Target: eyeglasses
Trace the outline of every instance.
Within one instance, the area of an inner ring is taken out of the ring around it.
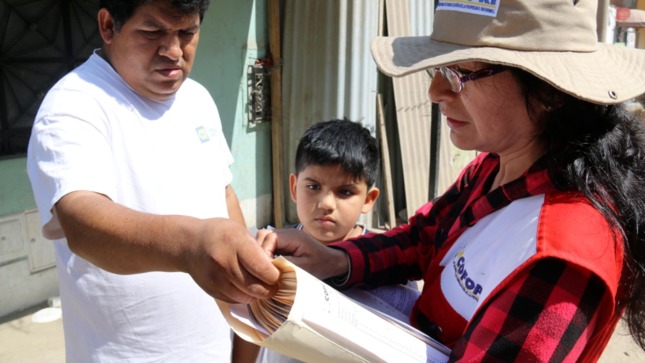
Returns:
[[[491,76],[510,68],[502,65],[495,65],[493,66],[464,74],[463,74],[452,68],[445,66],[436,68],[432,68],[427,71],[430,77],[433,79],[438,71],[449,83],[452,91],[457,93],[464,89],[464,83],[478,79]]]

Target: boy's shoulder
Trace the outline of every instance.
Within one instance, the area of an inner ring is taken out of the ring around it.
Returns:
[[[362,231],[360,235],[364,235],[370,233],[371,231],[362,223],[356,223],[357,226],[361,227]]]
[[[356,223],[356,225],[361,227],[362,230],[361,235],[364,235],[371,232],[364,224],[360,223]],[[303,227],[302,224],[298,223],[294,224],[293,224],[285,226],[284,228],[294,228],[300,230],[302,230]]]

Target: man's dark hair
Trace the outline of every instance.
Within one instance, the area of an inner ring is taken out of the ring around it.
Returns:
[[[144,4],[160,0],[99,0],[99,7],[107,9],[113,18],[116,30],[119,30],[124,23],[130,18],[138,7]],[[181,12],[188,14],[193,13],[199,13],[201,23],[205,13],[209,6],[210,0],[161,0],[162,1],[168,1]]]
[[[339,164],[343,170],[358,179],[364,180],[369,188],[374,185],[378,172],[379,157],[376,139],[370,134],[369,130],[359,123],[346,120],[331,120],[317,123],[309,127],[303,134],[299,142],[296,153],[295,166],[297,175],[306,167],[312,165],[332,165]]]

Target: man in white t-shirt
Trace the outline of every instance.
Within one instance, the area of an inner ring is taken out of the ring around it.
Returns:
[[[248,232],[231,181],[230,165],[233,160],[222,131],[217,109],[206,89],[188,77],[195,56],[201,22],[208,5],[208,0],[180,1],[162,0],[146,1],[114,0],[101,2],[97,20],[104,45],[83,64],[59,81],[47,94],[36,117],[28,150],[28,171],[46,237],[55,240],[68,362],[222,362],[231,360],[231,333],[212,297],[239,302],[269,295],[280,274]]]

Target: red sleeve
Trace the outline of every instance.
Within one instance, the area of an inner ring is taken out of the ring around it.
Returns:
[[[455,183],[437,200],[428,202],[417,210],[407,223],[380,234],[371,234],[328,245],[346,251],[350,257],[351,265],[350,275],[343,286],[348,286],[360,282],[379,285],[398,283],[421,278],[432,257],[445,241],[445,239],[436,237],[439,226],[443,223],[445,231],[449,231],[453,224],[455,216],[447,216],[454,210],[461,210],[463,204],[454,204],[463,197],[462,190],[477,171],[482,168],[484,161],[489,154],[483,152],[463,170]],[[498,163],[492,162],[485,165],[490,169],[495,168]]]
[[[553,259],[546,259],[539,262],[530,270],[511,281],[509,286],[491,300],[472,320],[464,335],[453,348],[451,361],[468,362],[511,362],[576,362],[590,339],[600,313],[606,306],[601,303],[608,292],[606,287],[599,278],[588,271],[561,260]]]
[[[417,280],[421,278],[421,273],[419,259],[419,239],[411,236],[416,234],[416,227],[406,224],[380,234],[371,234],[341,242],[330,244],[329,246],[341,249],[348,253],[351,263],[351,269],[349,278],[344,286],[348,287],[360,282],[378,285],[394,284],[410,280]]]

